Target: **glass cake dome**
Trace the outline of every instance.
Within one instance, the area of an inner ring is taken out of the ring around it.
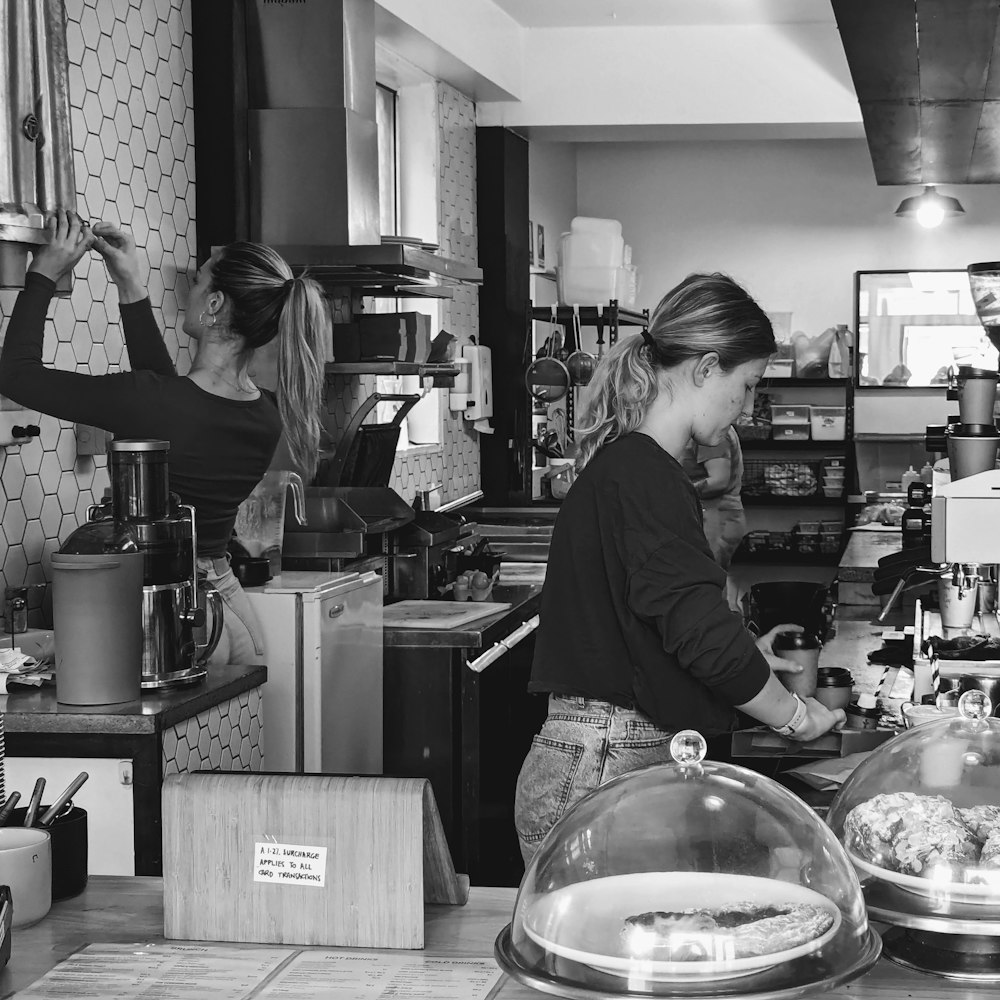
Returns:
[[[902,964],[948,977],[1000,981],[1000,719],[991,716],[991,701],[982,690],[968,690],[959,698],[957,715],[916,726],[881,745],[853,772],[832,803],[827,820],[861,877],[870,916],[895,926],[885,935],[886,955]]]
[[[796,997],[837,986],[867,971],[878,959],[882,943],[869,926],[860,882],[840,842],[814,811],[774,780],[738,766],[704,760],[706,741],[695,731],[677,733],[670,747],[675,763],[646,767],[611,780],[577,802],[550,831],[525,871],[510,924],[499,935],[495,949],[498,964],[512,977],[543,992],[569,997]]]

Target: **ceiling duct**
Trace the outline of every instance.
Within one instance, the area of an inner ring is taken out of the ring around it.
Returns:
[[[193,4],[196,83],[200,102],[195,108],[198,189],[236,200],[228,232],[213,224],[226,214],[199,199],[198,222],[215,230],[210,241],[215,245],[243,235],[275,247],[296,270],[304,269],[328,287],[350,286],[367,292],[399,285],[414,295],[421,287],[482,280],[481,269],[408,244],[382,243],[379,228],[378,151],[375,112],[375,0],[231,0],[231,4]],[[223,112],[233,115],[232,139],[212,134],[219,122],[205,123],[226,102]]]
[[[1000,0],[841,0],[831,0],[860,107],[878,185],[1000,183],[1000,60],[993,61],[1000,18]]]

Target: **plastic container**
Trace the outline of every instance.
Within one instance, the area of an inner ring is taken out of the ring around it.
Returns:
[[[920,478],[922,482],[928,486],[931,486],[933,482],[933,467],[928,460],[921,469],[920,472]]]
[[[901,491],[905,493],[911,484],[922,481],[920,473],[915,470],[911,464],[907,471],[902,474],[900,482],[901,484]]]
[[[810,439],[810,426],[807,422],[803,424],[776,424],[772,425],[772,438],[775,440],[790,441],[804,441]]]
[[[623,268],[614,267],[564,266],[560,265],[557,269],[557,295],[560,303],[565,305],[606,303],[618,296],[619,282],[619,273]]]
[[[770,408],[772,424],[780,424],[809,425],[811,407],[806,404],[801,405],[785,404],[778,405],[772,404]]]
[[[141,552],[120,552],[105,554],[70,554],[57,552],[52,555],[53,623],[56,640],[56,693],[58,702],[75,705],[102,705],[135,701],[140,698],[143,655],[143,579],[144,557]]]
[[[809,406],[812,435],[813,440],[844,440],[846,432],[846,406]]]

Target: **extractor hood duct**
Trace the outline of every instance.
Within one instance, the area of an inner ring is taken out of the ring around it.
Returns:
[[[379,229],[378,151],[375,112],[375,0],[302,0],[289,4],[268,0],[245,0],[246,110],[248,157],[248,224],[251,238],[276,247],[295,269],[306,268],[327,286],[379,287],[481,280],[481,270],[410,245],[382,244]],[[416,234],[433,240],[437,234]]]
[[[29,249],[47,241],[44,213],[57,207],[74,208],[77,202],[71,134],[64,4],[61,0],[0,0],[0,287],[22,288]]]

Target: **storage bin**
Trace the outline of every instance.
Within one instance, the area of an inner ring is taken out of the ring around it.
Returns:
[[[798,425],[802,424],[809,425],[811,407],[807,404],[771,404],[771,415],[772,423],[781,425],[790,424]]]
[[[777,461],[769,459],[744,458],[744,474],[742,484],[742,493],[746,496],[802,497],[816,495],[819,487],[819,463],[810,461]]]
[[[792,532],[773,531],[769,533],[769,551],[774,552],[787,552],[792,550]]]
[[[778,424],[772,425],[772,437],[775,440],[790,441],[802,441],[809,440],[810,436],[810,426],[807,422],[803,424]]]
[[[794,536],[794,550],[799,553],[805,555],[810,555],[817,554],[820,550],[820,536],[818,533],[812,534],[808,533],[796,532]]]
[[[752,553],[759,553],[767,550],[770,543],[770,532],[758,529],[749,532],[745,537],[744,542],[744,546],[747,552]]]
[[[819,534],[821,529],[819,521],[800,521],[796,527],[797,532],[801,534]]]
[[[840,545],[841,533],[838,531],[821,531],[819,537],[819,551],[824,554],[832,554],[838,551]]]
[[[846,469],[846,462],[844,458],[837,456],[826,456],[821,460],[824,472],[838,469],[842,470]]]
[[[813,440],[844,440],[846,428],[846,406],[809,406],[810,420]]]
[[[824,496],[828,498],[840,498],[843,494],[843,486],[830,486],[824,485],[822,488]]]
[[[619,272],[625,268],[611,267],[564,266],[560,265],[557,269],[557,294],[560,305],[583,305],[604,304],[617,297],[619,285]]]

